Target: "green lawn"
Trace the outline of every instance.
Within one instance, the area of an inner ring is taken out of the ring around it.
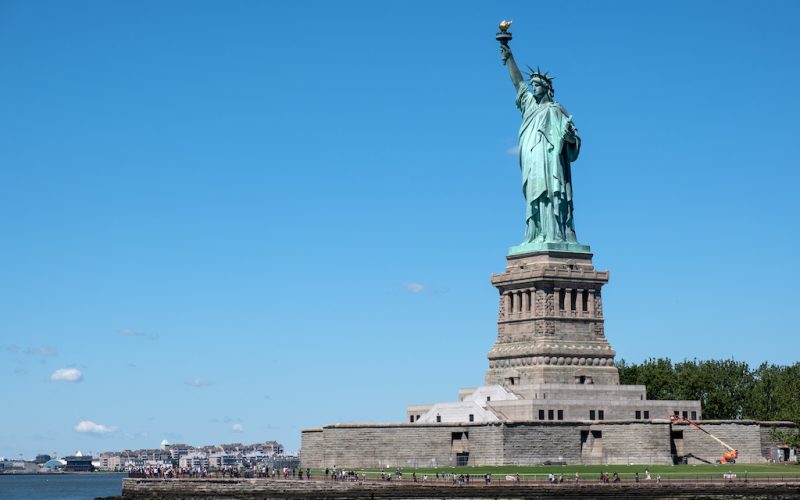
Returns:
[[[402,468],[403,480],[409,480],[415,471],[419,480],[427,474],[429,479],[435,479],[438,472],[440,476],[445,473],[478,475],[491,474],[495,480],[502,479],[507,475],[519,474],[523,480],[544,480],[550,472],[556,475],[564,474],[565,481],[573,480],[577,471],[585,481],[597,480],[601,472],[613,473],[617,472],[623,480],[632,480],[637,471],[643,480],[645,469],[649,470],[654,481],[658,473],[666,480],[719,479],[723,473],[730,471],[736,473],[738,478],[772,478],[776,479],[785,478],[800,479],[800,464],[785,464],[681,465],[672,466],[650,465],[611,465],[521,466],[455,467],[427,468]],[[379,476],[381,472],[395,472],[394,468],[387,469],[357,469],[358,474],[366,474],[369,479]],[[311,474],[317,477],[324,476],[324,470],[316,470]]]

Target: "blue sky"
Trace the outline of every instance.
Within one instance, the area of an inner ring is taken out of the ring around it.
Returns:
[[[522,240],[524,208],[514,151],[519,120],[513,90],[494,39],[498,20],[514,19],[512,47],[520,64],[538,65],[556,75],[556,97],[573,115],[584,142],[573,169],[577,238],[593,247],[595,266],[612,274],[604,296],[607,336],[621,358],[637,362],[652,356],[719,358],[786,364],[797,361],[798,207],[798,71],[797,2],[572,2],[544,6],[529,2],[64,2],[4,1],[0,5],[0,394],[4,406],[0,456],[155,447],[162,439],[198,444],[276,440],[297,451],[301,429],[332,422],[402,421],[406,405],[456,399],[457,389],[481,384],[496,331],[497,294],[488,277],[503,270],[506,249]]]

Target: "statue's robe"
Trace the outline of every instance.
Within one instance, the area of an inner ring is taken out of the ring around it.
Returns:
[[[564,140],[570,126],[570,117],[564,108],[556,102],[537,103],[526,82],[521,82],[518,87],[516,103],[522,114],[522,122],[519,132],[519,158],[523,184],[523,191],[526,201],[526,229],[525,242],[577,242],[574,225],[570,163],[577,159],[580,148],[580,139],[575,132],[575,143]]]

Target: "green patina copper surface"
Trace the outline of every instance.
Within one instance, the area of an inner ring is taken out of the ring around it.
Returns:
[[[508,255],[519,255],[538,252],[554,251],[580,253],[591,253],[590,246],[574,242],[549,242],[545,241],[539,242],[524,242],[519,245],[513,246],[509,248]]]
[[[565,108],[553,100],[554,91],[551,78],[545,73],[532,70],[528,80],[523,79],[506,41],[501,40],[502,62],[508,66],[512,82],[517,90],[516,104],[522,115],[522,121],[519,131],[519,162],[522,179],[522,189],[526,204],[526,229],[522,244],[510,248],[509,255],[513,255],[541,251],[558,251],[590,253],[590,246],[580,244],[575,235],[571,165],[578,157],[581,143],[578,132]]]

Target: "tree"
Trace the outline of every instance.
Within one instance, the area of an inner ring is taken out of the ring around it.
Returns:
[[[616,364],[619,374],[620,384],[625,385],[633,385],[638,384],[638,365],[634,364],[628,364],[624,359],[620,359]]]
[[[740,419],[746,417],[746,409],[753,387],[753,377],[747,363],[731,360],[684,361],[675,365],[676,383],[676,395],[679,399],[700,400],[703,410],[703,418],[708,419]]]
[[[772,365],[764,363],[753,371],[746,362],[732,360],[686,360],[673,364],[669,358],[651,358],[639,364],[619,360],[617,365],[621,384],[638,384],[647,386],[647,399],[664,400],[672,399],[697,400],[701,401],[704,419],[753,419],[765,421],[790,421],[800,425],[800,362],[788,366]],[[784,440],[789,443],[800,443],[800,435],[789,433]]]
[[[800,426],[800,400],[798,396],[800,392],[800,361],[790,366],[770,365],[764,362],[754,372],[754,382],[752,394],[747,407],[748,413],[754,418],[761,420],[792,421]],[[800,431],[779,431],[773,428],[770,433],[771,439],[784,442],[796,448],[800,448]]]
[[[770,365],[763,363],[754,371],[753,394],[748,402],[747,411],[752,417],[761,420],[777,420],[792,421],[800,424],[800,400],[798,396],[800,392],[800,363],[788,366]]]
[[[648,399],[675,399],[675,374],[670,358],[658,359],[651,358],[639,365],[627,365],[624,360],[619,363],[617,367],[622,366],[622,371],[620,374],[621,383],[645,385]]]

